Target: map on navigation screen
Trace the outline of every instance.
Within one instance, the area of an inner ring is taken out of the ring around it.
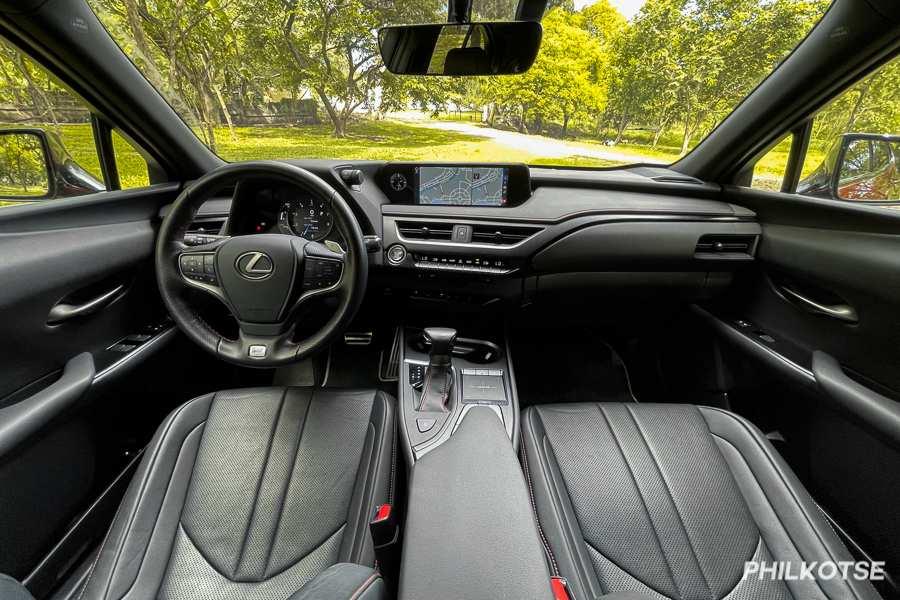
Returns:
[[[506,203],[507,197],[508,169],[501,167],[465,167],[443,166],[423,166],[418,168],[419,188],[418,204],[427,205],[492,206],[501,206]]]

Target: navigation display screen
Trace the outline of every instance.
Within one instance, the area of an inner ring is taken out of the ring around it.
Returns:
[[[418,205],[490,206],[504,206],[507,202],[509,169],[505,167],[487,167],[421,166],[417,169],[418,189]]]

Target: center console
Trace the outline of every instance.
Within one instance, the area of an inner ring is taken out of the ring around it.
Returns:
[[[401,343],[402,349],[399,386],[402,421],[402,434],[410,464],[447,441],[458,427],[467,413],[475,407],[482,407],[492,412],[502,425],[511,444],[516,442],[518,406],[511,362],[506,347],[491,340],[463,337],[452,329],[438,327],[421,329],[408,327],[403,329]]]
[[[474,333],[444,327],[408,328],[401,329],[399,384],[402,442],[410,469],[408,508],[404,536],[398,600],[418,600],[422,598],[553,598],[550,574],[534,516],[529,493],[517,456],[519,407],[509,350],[501,336],[486,340],[484,330]]]
[[[549,600],[555,597],[550,586],[551,579],[525,482],[514,450],[502,425],[489,408],[478,405],[462,417],[453,436],[416,463],[412,471],[398,596],[400,600],[467,598],[503,598]]]

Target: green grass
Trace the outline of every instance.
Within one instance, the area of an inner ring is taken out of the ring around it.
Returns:
[[[567,141],[576,147],[574,155],[562,157],[540,156],[501,144],[491,139],[391,120],[372,120],[362,119],[352,123],[345,138],[333,137],[330,125],[236,127],[233,136],[226,126],[216,128],[217,153],[227,161],[238,161],[256,159],[316,158],[335,158],[409,161],[522,162],[534,165],[577,167],[613,167],[622,163],[578,154],[577,148],[594,149],[607,149],[612,152],[634,155],[634,162],[649,161],[668,163],[678,159],[677,134],[664,135],[656,149],[650,146],[651,133],[639,130],[626,132],[624,144],[606,147],[598,141],[582,138]],[[90,124],[62,124],[58,130],[68,150],[76,161],[101,181],[100,169]],[[123,188],[144,186],[148,183],[146,166],[141,156],[122,138],[115,134],[114,141],[120,178]],[[786,165],[790,144],[787,140],[774,148],[757,165],[756,174],[762,184],[768,187],[778,187]],[[822,158],[822,154],[810,151],[804,170],[814,168]]]
[[[787,167],[791,144],[791,136],[788,136],[774,147],[757,162],[754,169],[752,187],[771,190],[780,190]],[[825,156],[824,152],[810,148],[807,152],[801,174],[801,179],[810,173],[821,163]]]
[[[99,181],[103,182],[99,160],[90,123],[82,123],[78,124],[61,124],[57,130],[65,146],[76,162]],[[36,125],[51,130],[55,129],[52,124]]]
[[[253,159],[315,158],[332,158],[412,161],[455,160],[477,162],[529,162],[536,157],[529,153],[513,149],[484,138],[448,131],[444,131],[388,120],[360,120],[350,125],[348,135],[343,138],[333,137],[329,125],[266,127],[236,127],[234,139],[226,128],[216,128],[217,153],[226,160],[233,161]]]

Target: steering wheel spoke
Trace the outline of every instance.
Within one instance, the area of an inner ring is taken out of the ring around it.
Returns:
[[[248,363],[252,366],[267,366],[273,362],[280,363],[293,361],[300,346],[292,341],[293,327],[285,331],[270,330],[249,324],[239,323],[239,335],[237,340],[223,339],[219,341],[218,354],[226,359]]]
[[[341,294],[346,291],[348,279],[344,277],[347,257],[346,253],[333,250],[323,244],[315,242],[308,242],[297,252],[302,252],[303,271],[300,286],[300,295],[295,303],[295,307],[313,297]]]
[[[217,244],[208,244],[208,245],[192,247],[178,254],[178,270],[182,280],[188,286],[206,291],[223,300],[224,296],[215,264],[216,260],[215,251]]]

